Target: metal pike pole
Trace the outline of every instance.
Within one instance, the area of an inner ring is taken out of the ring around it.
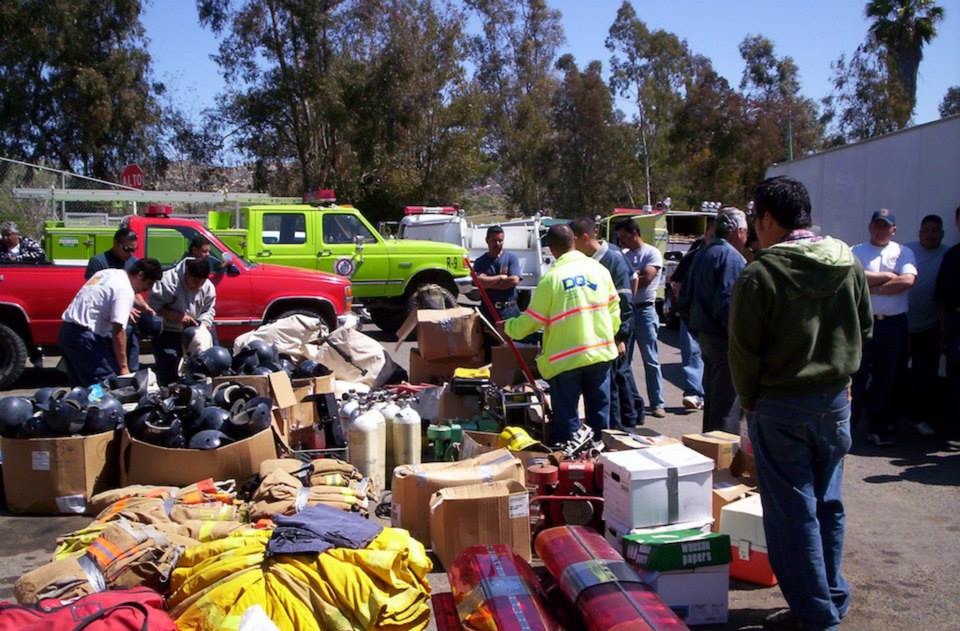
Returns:
[[[508,335],[503,336],[510,348],[527,381],[533,389],[541,404],[544,414],[544,419],[548,418],[552,419],[552,411],[544,393],[537,384],[532,371],[517,348],[513,340]],[[473,268],[468,257],[464,256],[464,264],[470,272],[474,285],[478,289],[483,303],[491,315],[499,317],[499,315],[487,293],[485,288],[479,283],[477,274]]]

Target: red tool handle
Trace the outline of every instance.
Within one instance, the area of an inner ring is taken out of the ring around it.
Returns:
[[[530,368],[517,348],[514,342],[508,335],[503,335],[504,338],[511,349],[516,360],[529,384],[530,384],[542,405],[545,417],[552,417],[552,412],[544,394],[537,384],[532,372]],[[480,294],[483,304],[486,306],[488,313],[498,319],[499,314],[485,289],[479,282],[477,274],[473,268],[469,258],[464,256],[464,264],[470,272],[473,282]]]

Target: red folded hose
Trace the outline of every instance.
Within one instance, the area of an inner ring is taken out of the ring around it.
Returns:
[[[543,530],[534,541],[536,551],[568,600],[576,606],[590,631],[673,631],[688,628],[664,602],[645,585],[635,571],[627,565],[621,555],[597,532],[581,526],[565,526]]]
[[[458,615],[464,629],[468,631],[560,631],[559,627],[543,604],[538,581],[527,563],[504,544],[471,546],[459,555],[447,572],[456,604]]]

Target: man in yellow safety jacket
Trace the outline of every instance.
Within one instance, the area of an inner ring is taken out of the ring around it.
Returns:
[[[542,353],[536,358],[540,373],[549,383],[553,412],[549,440],[553,444],[562,443],[570,439],[579,426],[578,403],[582,393],[588,425],[594,430],[594,439],[599,441],[601,429],[608,427],[610,403],[610,365],[618,356],[615,334],[620,325],[619,296],[609,273],[601,264],[574,249],[574,235],[568,225],[553,225],[547,233],[547,244],[556,260],[538,284],[527,310],[520,315],[503,322],[503,331],[513,339],[521,339],[542,328],[544,332]]]

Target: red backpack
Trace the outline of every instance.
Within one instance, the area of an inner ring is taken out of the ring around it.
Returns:
[[[36,606],[27,606],[6,602],[0,602],[0,631],[61,631],[65,630],[80,631],[177,631],[176,625],[165,610],[162,596],[149,588],[136,588],[124,590],[112,590],[89,595],[67,603],[57,599],[45,599]]]

